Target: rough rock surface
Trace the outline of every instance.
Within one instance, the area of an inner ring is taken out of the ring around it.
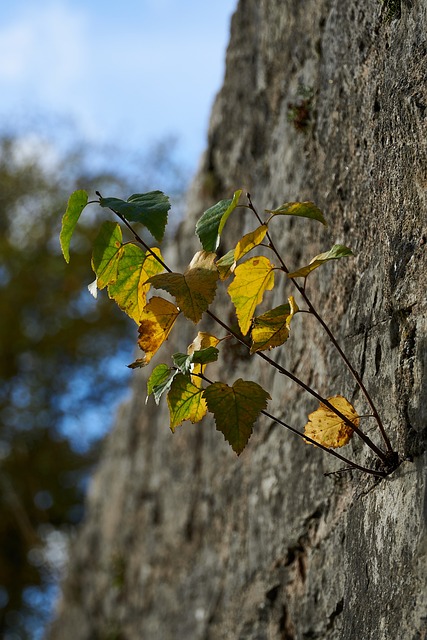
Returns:
[[[242,185],[261,210],[292,200],[313,200],[325,211],[329,227],[297,219],[276,222],[275,234],[288,263],[297,266],[337,241],[351,246],[356,257],[328,264],[312,276],[310,294],[371,391],[392,441],[403,462],[388,479],[380,481],[357,472],[323,476],[341,465],[280,427],[260,419],[245,452],[237,459],[212,423],[186,424],[171,435],[165,410],[146,405],[143,377],[135,375],[132,398],[121,410],[91,487],[86,521],[74,545],[62,603],[50,634],[51,640],[135,639],[348,640],[421,640],[427,638],[426,433],[426,332],[427,93],[427,0],[402,0],[400,13],[387,21],[385,8],[375,0],[240,0],[233,18],[224,84],[213,107],[208,147],[190,194],[189,214],[167,258],[179,267],[185,265],[197,248],[193,223],[204,209]],[[342,392],[364,413],[367,406],[326,337],[310,317],[295,318],[292,341],[272,355],[326,396]],[[220,376],[231,381],[240,376],[259,381],[272,392],[270,409],[300,429],[317,403],[287,380],[236,349],[228,349]],[[299,84],[312,89],[311,120],[305,131],[297,130],[298,121],[289,122],[289,103],[300,105]],[[369,449],[354,439],[345,450],[361,464],[373,464]],[[192,340],[194,328],[179,331],[179,342],[169,348],[186,348],[185,331]],[[242,233],[245,220],[235,217],[227,233]],[[279,304],[292,290],[278,289],[273,304]],[[369,434],[382,445],[372,423]]]

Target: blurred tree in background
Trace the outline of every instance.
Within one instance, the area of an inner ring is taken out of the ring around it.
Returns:
[[[184,191],[186,178],[175,155],[175,144],[168,140],[153,146],[144,156],[132,158],[118,149],[88,149],[74,143],[65,150],[39,135],[0,133],[0,289],[1,293],[0,342],[2,351],[0,366],[0,637],[15,640],[36,637],[50,613],[58,572],[66,556],[66,543],[72,529],[82,518],[84,490],[90,469],[96,461],[100,438],[111,424],[116,404],[123,395],[128,378],[127,362],[132,362],[136,328],[103,294],[95,301],[82,283],[88,284],[94,279],[89,260],[89,243],[96,233],[97,207],[93,206],[91,215],[85,214],[73,240],[71,257],[73,269],[68,268],[60,254],[58,232],[69,193],[78,188],[126,198],[133,191],[141,192],[159,188],[176,195],[175,210]]]

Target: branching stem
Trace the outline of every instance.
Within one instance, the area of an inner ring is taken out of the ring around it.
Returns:
[[[393,450],[381,419],[372,399],[365,386],[360,376],[348,359],[334,335],[326,323],[317,311],[308,296],[305,289],[306,278],[304,281],[304,286],[301,286],[295,278],[290,279],[308,306],[309,312],[313,315],[323,328],[364,395],[371,409],[376,420],[388,452],[392,454]],[[277,257],[280,262],[283,271],[288,274],[289,270],[277,249],[268,231],[266,235],[270,247]],[[247,195],[249,207],[253,212],[259,222],[263,223],[251,200],[250,194]],[[372,448],[385,462],[387,458],[383,452],[378,453],[379,449],[373,447],[365,440],[366,444]],[[363,440],[362,432],[353,427],[355,431]],[[333,411],[339,415],[336,410]]]
[[[330,402],[289,371],[263,353],[254,352],[260,357],[282,374],[286,376],[314,397],[334,413],[349,426],[382,461],[387,467],[390,459],[385,452],[378,448],[366,434],[353,424],[351,420],[334,407]],[[382,433],[389,453],[393,453],[390,442],[385,432],[378,414],[369,395],[366,390],[360,377],[348,360],[329,328],[314,308],[305,291],[295,279],[291,279],[308,306],[308,310],[321,324],[367,398]],[[355,468],[375,476],[384,477],[388,474],[384,471],[373,470],[354,463],[335,451],[320,444],[266,411],[261,411],[265,416],[330,454]],[[160,263],[167,272],[172,273],[172,271],[162,259],[153,251],[133,228],[123,215],[112,209],[114,213],[130,231],[137,242]],[[238,341],[249,350],[251,346],[229,326],[208,309],[206,313]],[[270,247],[280,261],[281,268],[285,273],[289,273],[288,269],[276,248],[268,231],[266,235]],[[259,222],[264,224],[252,203],[249,193],[247,195],[249,204],[248,208],[252,210]]]

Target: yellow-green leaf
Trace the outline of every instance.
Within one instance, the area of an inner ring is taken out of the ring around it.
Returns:
[[[152,254],[144,252],[141,248],[134,244],[131,243],[123,245],[117,267],[117,274],[114,282],[108,285],[108,290],[109,296],[116,301],[120,308],[132,318],[137,323],[139,323],[142,311],[146,304],[146,296],[150,287],[148,281],[150,277],[162,271],[163,267]],[[161,254],[159,248],[153,248],[152,251],[161,258]]]
[[[155,402],[158,406],[162,395],[170,389],[174,378],[177,374],[177,372],[173,370],[165,364],[158,364],[153,370],[147,382],[147,394],[146,403],[147,403],[149,395],[153,394]]]
[[[92,262],[92,267],[97,277],[96,284],[98,289],[102,290],[107,285],[116,281],[118,268],[119,259],[122,252],[122,233],[119,224],[111,221],[105,221],[102,225],[93,245]]]
[[[291,296],[288,304],[281,305],[255,318],[253,324],[251,334],[252,339],[251,354],[257,351],[261,351],[274,348],[283,344],[289,338],[290,324],[294,314],[298,311],[298,307],[293,297]]]
[[[287,274],[289,278],[306,277],[314,270],[329,260],[338,259],[349,256],[354,254],[349,248],[342,245],[334,245],[329,251],[319,254],[312,259],[309,264],[293,272]]]
[[[168,337],[173,326],[180,312],[171,302],[159,297],[152,297],[142,311],[139,329],[139,334],[138,345],[145,353],[145,364],[148,364],[153,356]]]
[[[243,335],[246,335],[249,331],[256,307],[262,300],[264,292],[273,288],[274,284],[274,267],[270,261],[264,256],[252,258],[235,268],[235,278],[228,288],[228,292],[235,307],[239,325]]]
[[[196,323],[200,320],[204,311],[206,311],[215,296],[218,277],[218,272],[214,263],[217,254],[204,251],[199,251],[195,255],[189,266],[184,274],[174,273],[163,274],[152,277],[149,281],[154,287],[163,289],[175,297],[177,305],[182,311],[186,317]]]
[[[204,395],[209,411],[213,413],[217,429],[222,432],[224,436],[238,455],[243,451],[252,433],[253,425],[263,409],[265,409],[270,396],[261,386],[253,382],[239,379],[230,387],[222,382],[217,382],[208,386],[204,391]]]
[[[273,216],[280,215],[292,215],[316,220],[325,225],[327,225],[322,212],[313,202],[305,201],[303,202],[292,202],[286,203],[274,210],[266,210],[266,212],[272,214]]]
[[[226,280],[234,271],[236,264],[234,257],[234,249],[229,251],[216,262],[216,265],[218,270],[219,276],[222,281]]]
[[[236,262],[249,252],[251,250],[262,242],[268,230],[267,225],[262,225],[253,231],[247,234],[238,242],[234,251],[234,259]]]
[[[325,404],[321,403],[318,409],[308,416],[309,420],[304,429],[304,434],[323,446],[330,448],[338,448],[347,444],[353,435],[354,431],[339,417],[330,409]],[[357,429],[359,426],[359,417],[353,406],[342,396],[338,395],[333,397],[328,398],[328,402],[351,421]]]
[[[191,381],[190,377],[182,374],[177,374],[174,378],[171,387],[167,396],[167,400],[170,414],[170,427],[173,432],[184,420],[188,420],[194,423],[199,422],[207,412],[207,407],[206,402],[203,396],[203,389],[196,385]]]
[[[69,248],[71,239],[79,218],[88,201],[88,195],[86,191],[82,190],[77,190],[69,197],[67,208],[62,220],[62,225],[60,235],[60,243],[63,256],[68,264],[70,260]]]

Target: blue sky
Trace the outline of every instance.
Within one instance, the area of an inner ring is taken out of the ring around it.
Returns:
[[[152,141],[170,134],[178,135],[181,151],[193,169],[205,144],[209,113],[215,94],[221,85],[231,16],[238,0],[216,0],[212,2],[197,0],[123,0],[119,2],[92,0],[14,0],[3,5],[0,16],[0,119],[2,128],[9,122],[46,112],[59,116],[72,116],[84,136],[102,143],[117,142],[138,149]]]

